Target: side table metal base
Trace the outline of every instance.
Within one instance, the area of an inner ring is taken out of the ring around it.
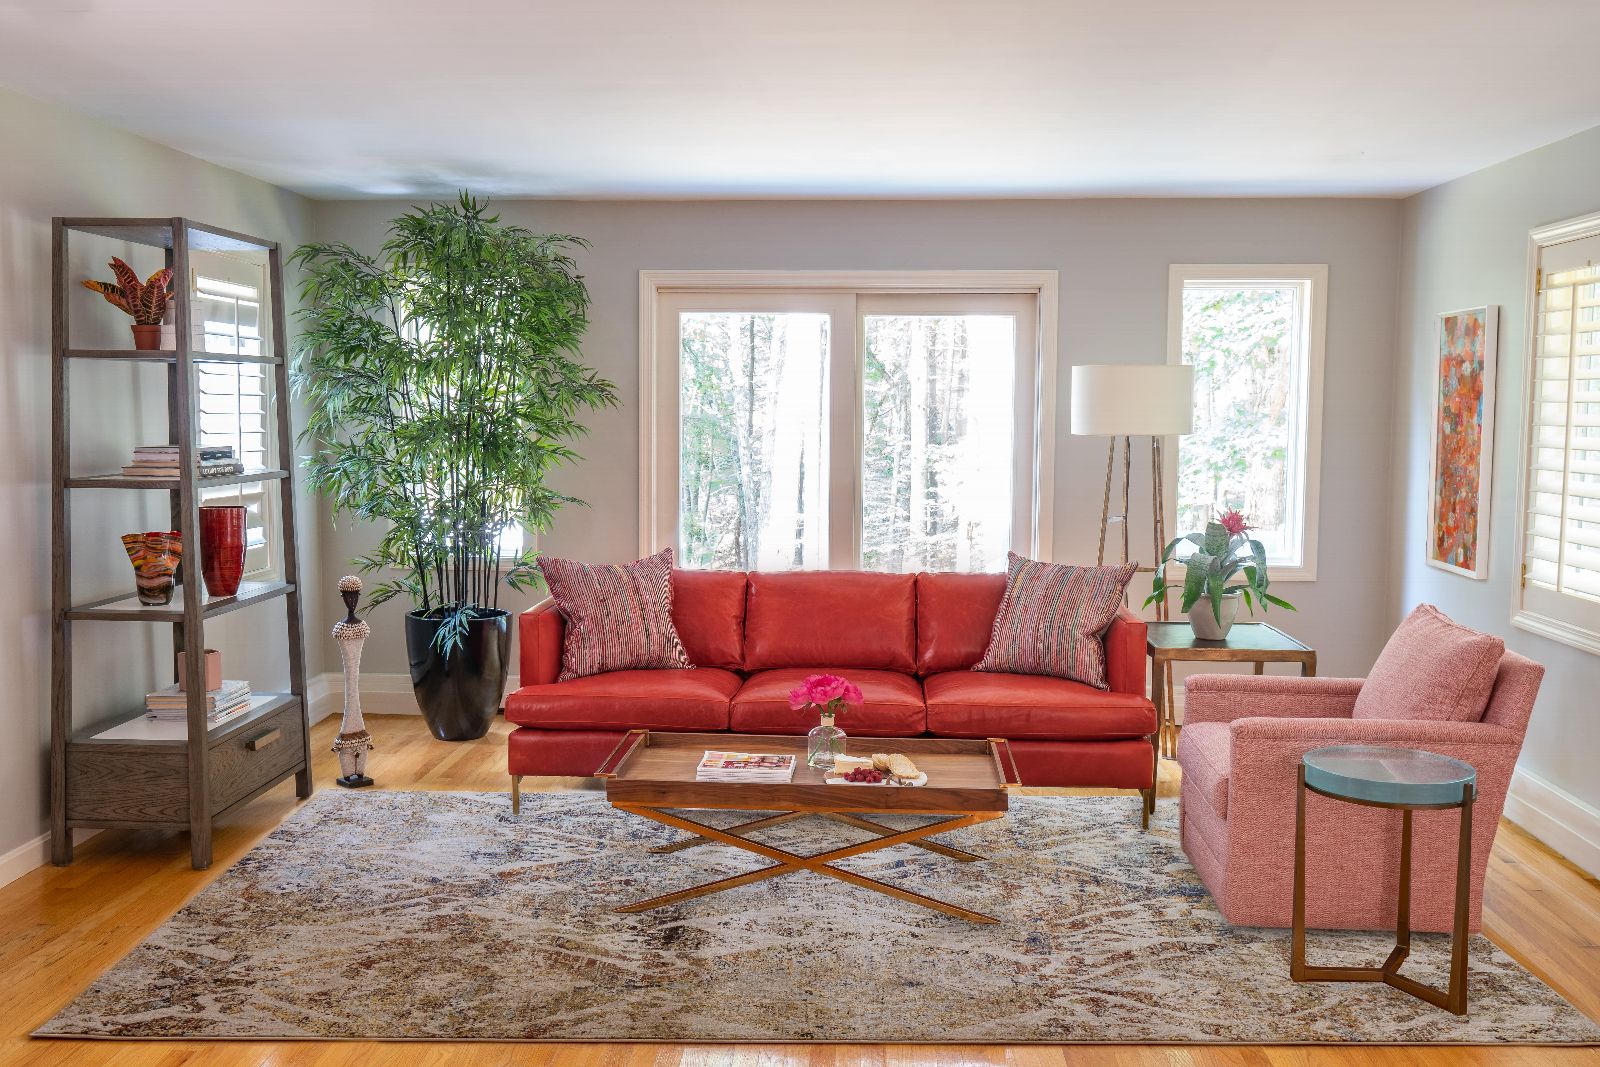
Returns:
[[[1298,777],[1293,923],[1290,969],[1293,981],[1381,982],[1459,1016],[1467,1014],[1468,927],[1471,849],[1471,817],[1475,786],[1466,786],[1461,800],[1433,808],[1459,807],[1461,812],[1449,989],[1437,989],[1398,973],[1410,951],[1410,890],[1412,858],[1412,820],[1413,806],[1403,806],[1395,947],[1380,967],[1329,967],[1308,965],[1305,960],[1306,858],[1305,804],[1307,789],[1340,801],[1392,808],[1398,806],[1331,795],[1306,784],[1303,764]]]

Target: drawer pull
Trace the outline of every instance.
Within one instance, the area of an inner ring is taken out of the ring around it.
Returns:
[[[252,751],[259,751],[266,748],[280,740],[282,735],[281,729],[275,728],[259,735],[246,742],[245,749]]]

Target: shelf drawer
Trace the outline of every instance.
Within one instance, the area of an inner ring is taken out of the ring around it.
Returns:
[[[302,763],[305,725],[302,707],[298,702],[272,715],[257,721],[218,742],[208,752],[211,810],[218,811],[300,767]]]
[[[66,812],[68,820],[131,826],[187,824],[189,816],[188,771],[186,754],[181,747],[152,748],[147,746],[72,743],[67,749]]]

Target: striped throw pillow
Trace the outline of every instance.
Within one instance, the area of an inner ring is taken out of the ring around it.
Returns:
[[[1133,563],[1115,566],[1087,567],[1043,563],[1009,552],[1007,586],[995,619],[987,651],[973,670],[1060,677],[1108,690],[1103,636],[1121,608],[1125,589],[1138,565]]]
[[[673,549],[669,549],[629,564],[589,564],[542,555],[538,561],[551,595],[566,621],[560,681],[613,671],[640,669],[692,668],[672,618],[672,585]]]

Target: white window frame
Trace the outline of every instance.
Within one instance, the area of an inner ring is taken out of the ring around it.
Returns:
[[[759,271],[641,270],[640,275],[640,433],[639,552],[642,557],[678,542],[677,466],[679,449],[677,420],[666,417],[668,399],[675,412],[678,352],[669,344],[677,332],[667,317],[667,294],[705,292],[781,300],[803,293],[839,299],[833,329],[850,332],[844,340],[853,351],[861,344],[857,297],[929,294],[1013,294],[1033,297],[1036,308],[1031,526],[1024,541],[1034,559],[1053,559],[1053,508],[1058,272],[1051,270],[897,271]],[[859,464],[861,385],[858,376],[832,375],[829,388],[830,405],[854,412],[852,419],[831,421],[830,478],[847,477],[855,484],[855,500],[851,515],[828,514],[829,567],[859,570],[860,478],[853,468]]]
[[[1537,368],[1537,349],[1539,328],[1538,291],[1544,249],[1573,241],[1600,236],[1600,212],[1533,229],[1530,233],[1526,289],[1524,356],[1521,403],[1516,406],[1523,421],[1517,483],[1515,537],[1518,581],[1512,583],[1511,622],[1513,626],[1595,655],[1600,655],[1600,632],[1567,619],[1529,608],[1525,602],[1525,580],[1528,495],[1533,456],[1535,427],[1530,408],[1535,398],[1534,381]]]
[[[1328,277],[1327,264],[1172,264],[1169,269],[1167,359],[1170,364],[1183,364],[1183,294],[1187,282],[1293,283],[1302,287],[1306,357],[1305,389],[1301,398],[1305,413],[1300,422],[1301,471],[1290,470],[1290,479],[1298,477],[1302,504],[1300,519],[1301,562],[1298,566],[1271,564],[1270,577],[1273,582],[1308,582],[1317,580],[1317,552],[1320,506],[1320,466]],[[1178,486],[1179,452],[1183,445],[1181,436],[1166,457],[1167,512],[1176,515]],[[1174,536],[1190,531],[1169,531]]]

